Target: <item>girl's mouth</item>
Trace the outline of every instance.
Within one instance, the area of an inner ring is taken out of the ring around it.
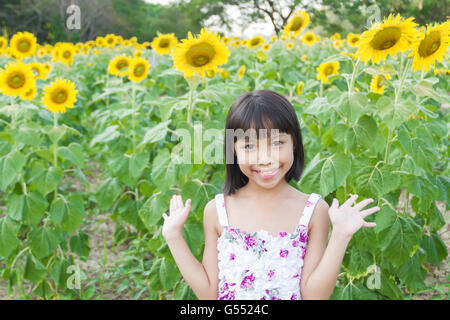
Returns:
[[[279,166],[278,168],[274,169],[266,170],[268,169],[262,170],[253,170],[259,177],[265,180],[267,180],[273,178],[278,172],[280,168]]]

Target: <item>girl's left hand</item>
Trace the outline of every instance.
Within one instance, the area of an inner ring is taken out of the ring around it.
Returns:
[[[352,207],[355,202],[358,195],[352,195],[352,196],[339,207],[338,208],[339,203],[337,199],[333,199],[332,204],[328,212],[333,227],[333,231],[345,236],[350,237],[362,227],[376,227],[376,222],[368,222],[364,221],[364,218],[373,213],[381,209],[377,206],[361,211],[362,208],[375,200],[371,199],[371,198],[363,200]]]

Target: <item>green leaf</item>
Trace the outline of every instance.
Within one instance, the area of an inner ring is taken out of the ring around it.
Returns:
[[[42,140],[41,135],[38,130],[38,125],[36,124],[29,123],[25,126],[21,126],[11,131],[11,135],[15,141],[20,142],[26,144],[24,145],[38,146],[40,145]]]
[[[101,210],[105,210],[109,209],[112,205],[114,201],[119,195],[123,191],[119,183],[117,178],[108,178],[99,188],[95,194],[95,198]]]
[[[12,220],[7,217],[2,217],[4,218],[0,218],[0,257],[8,257],[16,248],[19,243],[17,236],[17,226]]]
[[[115,139],[120,136],[120,132],[116,130],[120,127],[117,125],[111,125],[103,132],[97,135],[92,139],[90,145],[88,146],[93,147],[95,144],[100,143],[105,143]]]
[[[148,279],[149,286],[151,290],[161,290],[160,269],[163,258],[159,258],[155,260],[154,260],[149,274]]]
[[[414,103],[410,100],[404,101],[400,101],[396,106],[393,100],[383,95],[377,102],[378,113],[384,122],[389,128],[393,130],[399,127],[403,122],[407,120],[410,115],[414,113],[417,109]]]
[[[168,125],[170,124],[171,120],[167,120],[158,124],[151,128],[147,129],[144,137],[140,143],[139,142],[138,148],[148,143],[151,143],[159,141],[164,139],[168,131]]]
[[[23,275],[25,279],[29,280],[34,283],[37,283],[46,273],[46,269],[44,265],[30,253],[28,253],[26,257],[26,259],[24,269],[24,273]]]
[[[81,231],[76,235],[72,236],[70,239],[70,247],[71,251],[72,251],[81,257],[85,258],[89,257],[90,250],[89,243],[89,238],[87,234]]]
[[[30,242],[29,247],[30,245],[31,250],[36,257],[40,259],[46,257],[55,251],[59,243],[59,236],[56,231],[53,230],[46,227],[39,227],[32,230],[28,235],[28,239]]]
[[[179,279],[180,279],[181,275],[177,266],[175,262],[171,259],[162,259],[160,269],[160,277],[162,286],[162,290],[167,291],[171,290]]]
[[[319,152],[310,162],[305,169],[299,184],[302,189],[309,190],[314,190],[321,194],[328,194],[332,192],[342,185],[350,172],[350,163],[347,156],[342,153],[338,152],[321,160]],[[321,188],[317,191],[317,187]]]
[[[162,214],[169,208],[170,202],[170,198],[165,194],[160,193],[156,193],[145,202],[142,207],[139,211],[139,216],[142,220],[144,224],[149,230],[153,231],[155,226],[162,218]]]
[[[152,166],[151,176],[152,180],[162,192],[168,191],[170,187],[176,183],[176,171],[177,169],[175,164],[171,160],[169,150],[166,148],[160,151],[153,161]]]
[[[421,269],[420,265],[416,256],[414,256],[410,259],[407,259],[404,264],[399,267],[398,274],[399,278],[404,282],[409,291],[421,290],[426,288],[424,281],[424,274],[425,272]]]
[[[45,168],[41,165],[39,166],[33,167],[33,170],[30,176],[29,183],[35,186],[38,191],[45,196],[49,193],[57,189],[62,180],[63,172],[60,167],[53,167]]]
[[[415,246],[418,245],[421,228],[409,217],[405,218],[396,214],[394,210],[388,209],[384,209],[390,212],[385,214],[396,215],[395,220],[391,216],[390,220],[394,220],[390,228],[386,228],[378,232],[378,239],[381,249],[385,256],[387,258],[396,266],[400,266],[409,260],[413,251]]]
[[[26,161],[26,157],[22,153],[18,151],[14,151],[0,158],[0,190],[5,192],[7,187],[16,182],[20,178],[20,174],[24,165]]]
[[[85,155],[83,151],[83,147],[80,144],[76,143],[72,143],[67,147],[58,147],[58,153],[60,157],[71,162],[71,163],[80,168],[84,168],[84,159]]]
[[[62,227],[66,231],[70,234],[77,230],[81,226],[83,219],[84,210],[83,201],[82,197],[78,194],[71,194],[67,200],[63,195],[58,195],[58,197],[52,202],[50,210],[50,219]]]
[[[423,236],[421,242],[421,246],[425,251],[426,257],[426,261],[438,267],[440,266],[440,262],[448,256],[448,251],[446,246],[441,239],[438,234],[434,232],[430,236],[426,235]]]
[[[47,201],[39,192],[32,191],[25,195],[18,195],[14,193],[8,198],[7,204],[8,216],[15,221],[19,221],[31,226],[36,226],[41,220],[43,216],[48,205]]]
[[[403,130],[398,131],[398,139],[402,147],[406,152],[406,153],[412,157],[415,163],[422,168],[427,170],[432,171],[432,166],[438,159],[438,153],[432,148],[428,146],[430,145],[419,137],[411,137]]]

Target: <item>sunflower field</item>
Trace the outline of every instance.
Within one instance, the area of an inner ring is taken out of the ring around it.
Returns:
[[[197,299],[182,277],[162,235],[162,213],[168,210],[171,196],[175,193],[192,200],[191,211],[182,233],[195,257],[201,262],[204,247],[203,210],[207,202],[220,192],[225,179],[225,163],[211,164],[204,162],[205,153],[222,151],[226,114],[233,101],[244,92],[259,89],[270,89],[286,96],[294,106],[300,122],[306,154],[306,167],[299,181],[290,184],[306,193],[318,192],[329,204],[334,197],[343,202],[352,194],[375,199],[381,210],[366,221],[376,221],[377,227],[362,229],[354,235],[347,249],[332,299],[411,299],[417,294],[432,289],[425,279],[432,268],[442,268],[448,261],[448,243],[438,234],[448,223],[449,174],[448,157],[449,59],[450,21],[421,27],[411,18],[390,14],[360,34],[320,36],[308,30],[311,17],[300,9],[285,26],[282,33],[269,39],[259,36],[249,39],[222,37],[204,28],[197,36],[188,32],[186,39],[179,40],[172,34],[160,34],[150,42],[139,43],[135,36],[127,40],[113,33],[82,43],[39,44],[33,34],[25,31],[0,39],[0,298],[43,299]],[[203,142],[187,154],[191,161],[180,162],[182,145],[178,130],[185,130]],[[201,130],[215,129],[222,136],[212,140],[202,136]]]

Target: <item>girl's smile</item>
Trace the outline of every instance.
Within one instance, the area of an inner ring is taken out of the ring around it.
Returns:
[[[274,177],[280,170],[278,170],[282,167],[278,167],[273,169],[269,169],[253,170],[253,172],[254,172],[261,178],[265,180],[268,180]]]

